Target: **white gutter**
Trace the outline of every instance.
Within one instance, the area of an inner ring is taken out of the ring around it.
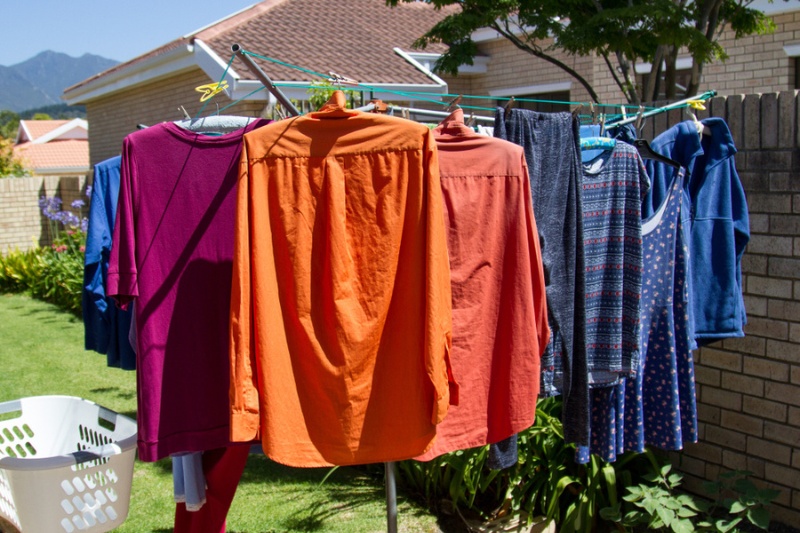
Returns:
[[[62,98],[68,105],[83,104],[114,92],[131,88],[141,84],[174,74],[180,71],[189,69],[195,66],[194,53],[194,47],[189,44],[176,48],[164,53],[133,64],[89,82],[82,86],[63,94]]]
[[[692,68],[693,63],[693,59],[690,55],[689,57],[681,57],[676,60],[676,70],[684,70]],[[635,66],[635,72],[638,74],[649,74],[652,69],[652,64],[648,63],[637,63]],[[666,69],[666,63],[662,63],[662,71]]]
[[[564,82],[557,82],[553,83],[524,86],[492,90],[488,91],[490,96],[499,97],[522,96],[522,95],[539,94],[567,91],[571,90],[572,84],[571,80]]]
[[[87,135],[82,137],[66,137],[69,139],[85,140],[88,138],[88,123],[85,119],[76,118],[40,137],[32,141],[31,144],[44,144],[52,140],[60,137],[64,134],[74,129],[82,129]]]
[[[398,47],[394,47],[393,51],[434,81],[438,85],[444,88],[444,92],[446,92],[447,86],[446,82],[434,74],[431,70],[427,68],[409,54]]]

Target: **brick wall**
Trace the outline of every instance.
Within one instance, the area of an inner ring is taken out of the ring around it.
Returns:
[[[50,176],[46,177],[8,178],[0,179],[0,254],[10,249],[26,250],[36,246],[51,244],[52,237],[49,220],[41,214],[38,203],[40,196],[57,196],[63,199],[63,208],[80,215],[77,211],[69,207],[74,200],[83,199],[88,204],[88,200],[85,196],[87,177],[59,177]],[[88,207],[84,207],[83,212],[84,217],[88,212]]]
[[[736,164],[747,195],[752,235],[742,262],[748,323],[745,328],[746,337],[714,343],[696,352],[696,374],[700,428],[700,440],[674,456],[687,476],[687,487],[702,494],[702,480],[716,478],[720,472],[733,469],[749,469],[761,485],[778,489],[782,492],[772,510],[773,518],[789,525],[800,525],[800,131],[797,126],[800,113],[797,90],[778,93],[738,95],[712,98],[708,110],[699,113],[699,118],[710,115],[725,118],[731,129],[738,149]],[[647,123],[643,136],[651,138],[687,116],[675,110]]]
[[[704,74],[700,91],[715,90],[721,95],[775,92],[794,89],[795,63],[783,50],[783,45],[800,44],[800,10],[774,15],[775,31],[766,35],[753,35],[736,39],[733,31],[728,28],[720,36],[719,43],[730,56],[727,60],[708,63],[704,67]],[[471,76],[472,95],[487,95],[489,90],[568,81],[572,82],[571,101],[589,102],[588,92],[573,78],[555,66],[518,49],[506,39],[479,43],[479,54],[490,57],[487,74]],[[589,81],[603,103],[618,104],[626,101],[601,57],[574,56],[558,51],[552,55],[577,71]],[[444,76],[447,82],[455,86],[454,79]],[[544,42],[541,47],[546,50],[550,43]],[[688,56],[688,52],[683,51],[680,56]],[[488,105],[484,102],[476,105]]]

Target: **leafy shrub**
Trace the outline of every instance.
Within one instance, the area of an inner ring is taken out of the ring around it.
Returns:
[[[80,212],[85,204],[81,199],[72,203],[72,208],[78,210],[79,214],[61,209],[62,201],[58,198],[41,197],[39,204],[44,216],[48,219],[51,233],[55,236],[50,246],[36,248],[26,251],[13,250],[0,257],[0,292],[25,292],[36,298],[49,302],[78,315],[82,312],[81,304],[87,219],[80,216]]]
[[[630,453],[621,454],[613,464],[592,455],[588,464],[582,465],[575,462],[576,445],[565,442],[561,420],[562,400],[557,397],[538,400],[535,424],[518,435],[519,462],[515,467],[500,471],[488,468],[488,446],[453,452],[428,462],[404,461],[397,463],[402,483],[433,509],[444,505],[455,507],[458,512],[489,520],[511,514],[530,517],[544,516],[555,523],[561,532],[588,532],[618,531],[617,525],[600,516],[600,509],[619,505],[621,488],[647,482],[643,476],[659,472],[667,459],[647,450],[642,454]]]
[[[738,531],[737,526],[745,520],[760,529],[767,530],[769,523],[769,513],[765,506],[778,496],[779,492],[772,489],[758,489],[747,477],[752,473],[745,471],[735,471],[721,474],[718,481],[704,483],[705,490],[716,499],[710,502],[676,491],[683,478],[680,473],[670,473],[671,465],[664,465],[659,472],[645,477],[648,483],[628,487],[628,494],[623,497],[624,501],[601,510],[601,515],[606,519],[620,525],[620,531],[638,531],[643,529],[676,533],[707,532],[725,533]]]

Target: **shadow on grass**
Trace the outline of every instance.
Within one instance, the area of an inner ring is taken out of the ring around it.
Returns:
[[[51,316],[48,318],[38,318],[37,322],[50,323],[63,324],[65,320],[71,323],[82,323],[82,319],[70,312],[58,309],[58,315],[54,315],[54,308],[29,309],[21,312],[20,315],[26,316],[47,315]],[[22,307],[18,307],[18,309],[22,309]]]
[[[90,389],[90,392],[97,394],[112,394],[118,398],[129,400],[135,398],[137,392],[133,391],[124,391],[119,387],[102,387],[98,388]],[[135,412],[133,417],[135,419]]]

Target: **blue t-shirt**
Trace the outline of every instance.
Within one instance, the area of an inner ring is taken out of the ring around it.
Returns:
[[[136,366],[135,352],[128,339],[132,314],[131,310],[123,311],[117,307],[112,299],[107,297],[105,288],[120,184],[120,170],[121,156],[116,156],[95,165],[94,176],[88,222],[82,297],[85,338],[85,349],[95,351],[107,355],[108,366],[121,368],[125,370],[134,370]]]

